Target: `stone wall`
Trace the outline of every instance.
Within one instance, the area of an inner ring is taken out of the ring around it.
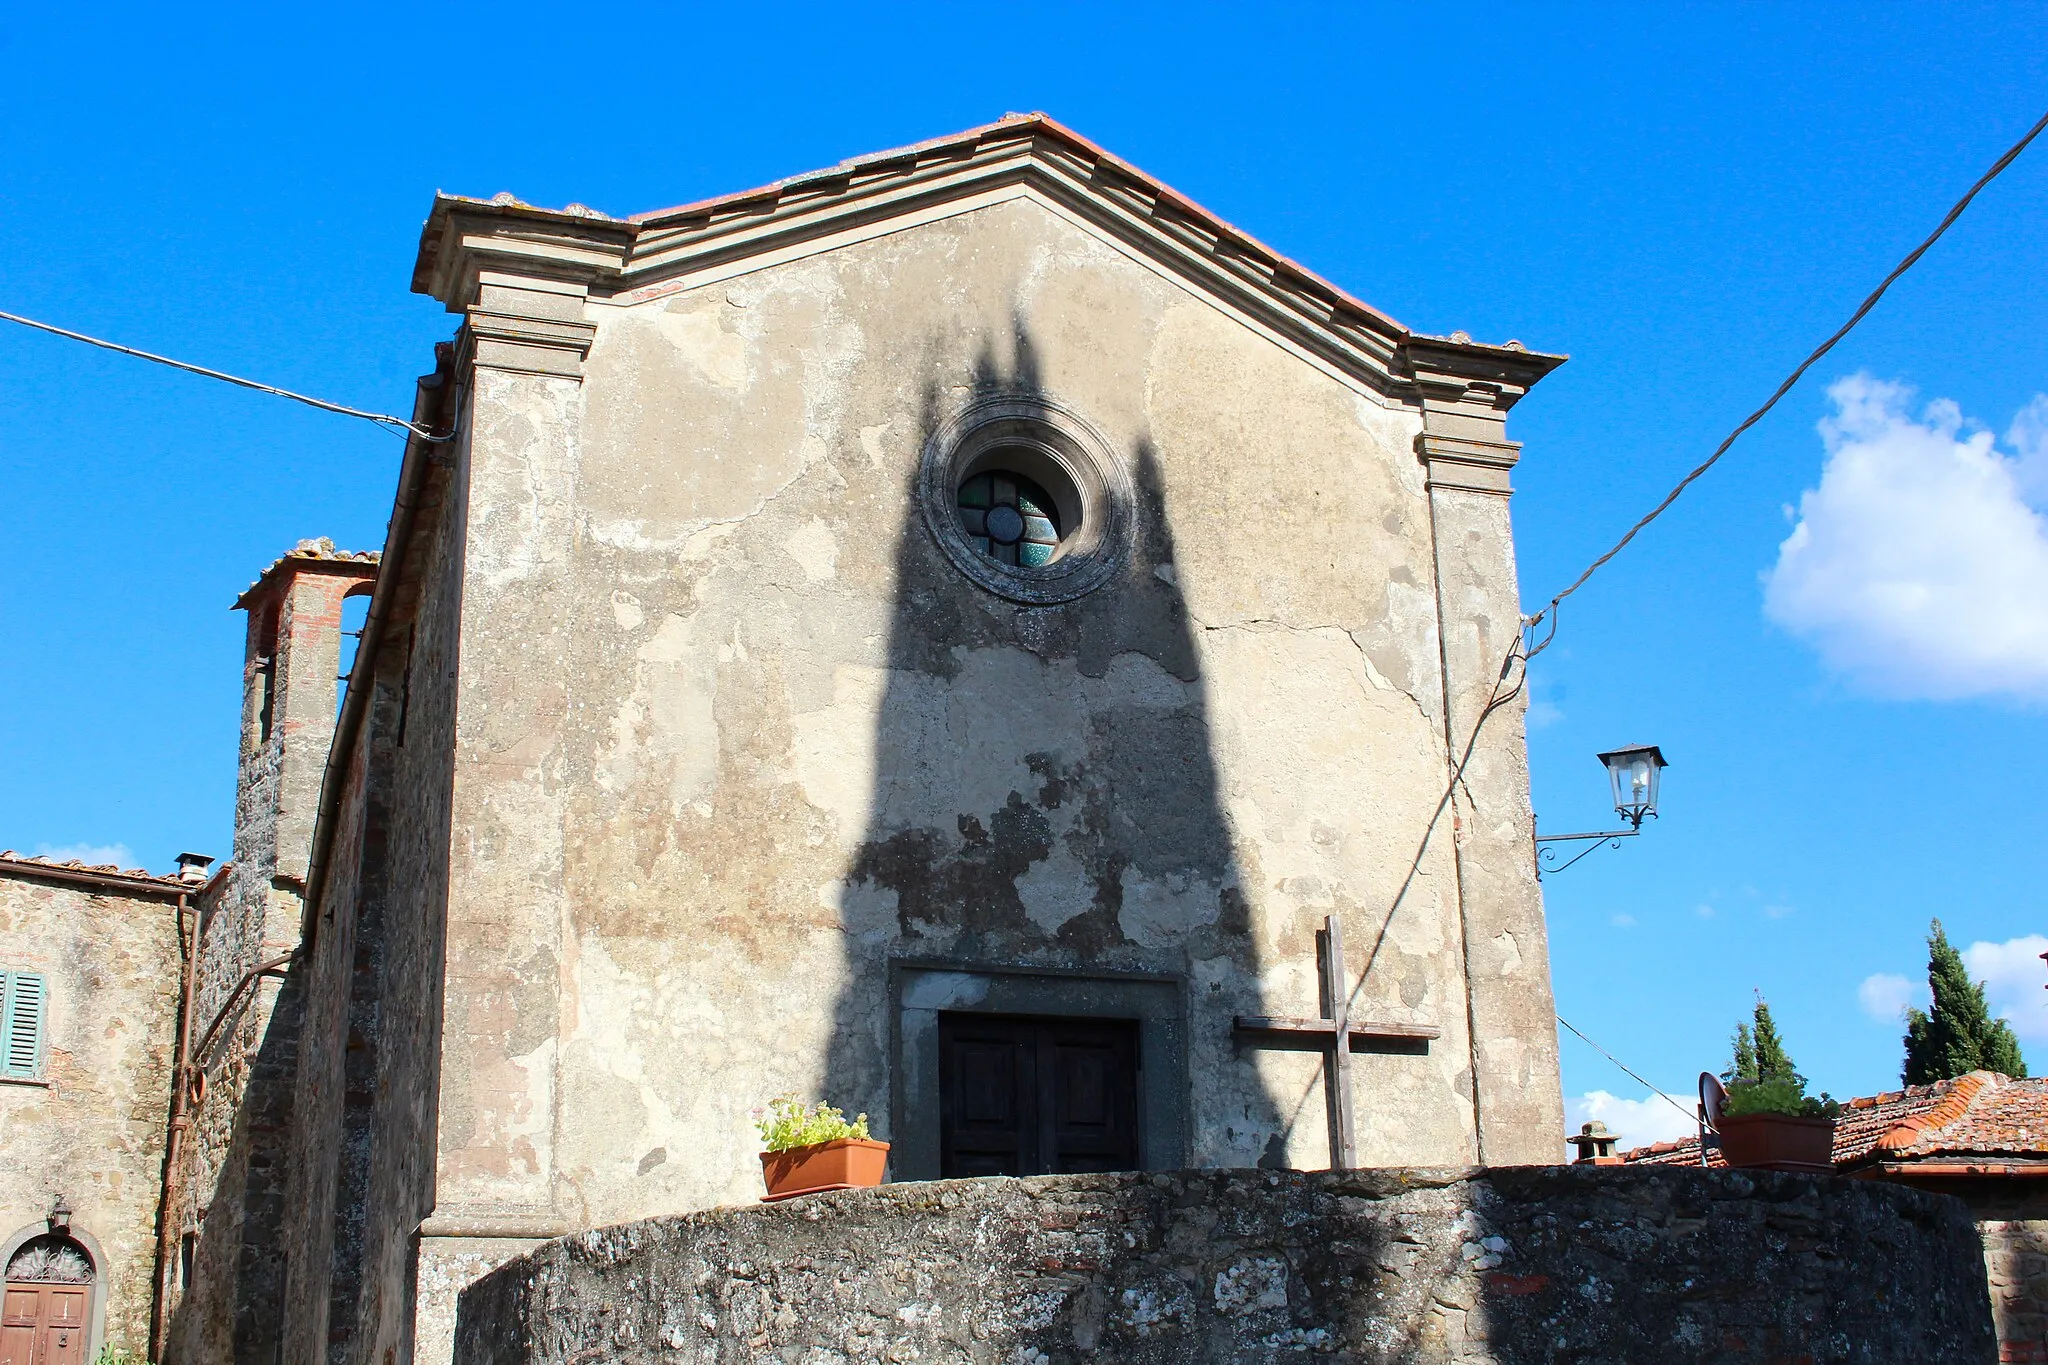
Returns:
[[[378,653],[358,682],[369,689],[363,722],[354,733],[327,850],[328,865],[300,975],[307,996],[291,1145],[291,1214],[286,1239],[290,1262],[284,1305],[285,1361],[293,1365],[412,1359],[415,1234],[430,1211],[438,1084],[444,923],[453,760],[455,646],[460,617],[461,511],[449,461],[428,466],[410,495],[416,509],[403,555],[386,550]]]
[[[46,1216],[60,1196],[70,1205],[74,1233],[104,1257],[98,1268],[108,1342],[139,1351],[149,1348],[157,1232],[183,962],[174,890],[155,889],[143,895],[88,887],[0,866],[0,967],[42,974],[48,994],[42,1074],[34,1083],[0,1082],[0,1239],[47,1229]]]
[[[276,964],[299,947],[309,838],[335,720],[344,600],[374,580],[375,557],[336,553],[329,542],[307,541],[271,565],[235,605],[248,612],[233,863],[206,903],[200,934],[193,1061],[205,1080],[175,1177],[176,1205],[169,1213],[179,1239],[191,1237],[191,1278],[173,1277],[164,1357],[171,1362],[240,1362],[269,1365],[275,1360],[285,1261],[281,1241],[286,1210],[287,1158],[305,986],[300,975]]]
[[[1220,1172],[948,1182],[888,1187],[625,1225],[567,1237],[493,1272],[464,1295],[455,1359],[462,1365],[566,1365],[582,1361],[711,1362],[909,1360],[1040,1365],[1095,1359],[1143,1365],[1204,1361],[1517,1362],[1783,1361],[1987,1365],[1996,1358],[1975,1230],[1961,1202],[1901,1187],[1763,1173],[1633,1168],[1519,1168],[1488,1171]]]
[[[1985,1273],[1991,1282],[1991,1313],[1999,1325],[2000,1361],[2048,1361],[2048,1218],[2001,1218],[1978,1223],[1978,1230],[1985,1238]]]
[[[2048,1219],[2037,1206],[2034,1217],[1988,1217],[1979,1222],[1993,1314],[2000,1342],[2002,1362],[2048,1362]]]
[[[1894,1176],[1921,1188],[1956,1195],[1973,1211],[1981,1238],[1991,1306],[1999,1340],[2001,1362],[2048,1362],[2048,1187],[2048,1182],[2029,1174],[1985,1174],[1932,1177],[1918,1175],[1910,1165]],[[1988,1169],[2000,1169],[1995,1161]]]
[[[1917,1189],[1956,1197],[1970,1209],[1980,1233],[1991,1307],[1998,1336],[2001,1362],[2048,1362],[2048,1182],[2024,1165],[2006,1165],[2002,1156],[1986,1153],[1975,1156],[1985,1164],[1973,1170],[1954,1153],[1944,1153],[1888,1170],[1880,1179],[1899,1181]]]

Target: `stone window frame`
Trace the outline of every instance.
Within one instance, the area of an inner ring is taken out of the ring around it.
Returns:
[[[940,1095],[938,1015],[942,1011],[1043,1017],[1135,1020],[1139,1033],[1138,1143],[1142,1170],[1176,1170],[1188,1166],[1194,1120],[1188,1064],[1192,1022],[1187,977],[1172,973],[1123,972],[1003,965],[948,959],[896,959],[889,964],[891,1181],[937,1180],[940,1168]]]
[[[1134,496],[1129,472],[1104,436],[1068,405],[1042,394],[985,393],[973,398],[941,423],[924,444],[916,491],[927,529],[956,568],[982,588],[1008,600],[1029,605],[1050,605],[1078,599],[1111,581],[1128,557],[1134,524]],[[1008,469],[1039,484],[1056,506],[1064,533],[1053,561],[1041,567],[1004,565],[976,548],[960,521],[957,490],[974,474]]]

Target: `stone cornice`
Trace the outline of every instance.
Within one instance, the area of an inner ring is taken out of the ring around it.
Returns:
[[[537,209],[505,195],[484,201],[438,193],[423,233],[412,283],[413,291],[437,297],[453,312],[464,312],[475,302],[485,274],[495,272],[524,279],[556,281],[586,287],[615,279],[637,232],[636,226],[584,212]]]
[[[1532,385],[1564,361],[1562,357],[1530,352],[1517,345],[1493,346],[1474,343],[1460,334],[1449,338],[1412,336],[1404,349],[1422,411],[1424,429],[1417,439],[1417,453],[1428,468],[1428,485],[1501,495],[1511,493],[1509,473],[1519,457],[1520,445],[1505,438],[1505,415]]]
[[[1502,411],[1565,357],[1417,334],[1044,115],[1033,113],[753,189],[621,221],[579,206],[560,211],[535,208],[502,194],[489,202],[440,194],[425,228],[413,287],[472,317],[489,272],[586,292],[593,301],[637,302],[1014,198],[1027,197],[1092,228],[1144,263],[1201,293],[1245,322],[1325,369],[1394,402],[1426,404],[1422,378],[1495,383]]]

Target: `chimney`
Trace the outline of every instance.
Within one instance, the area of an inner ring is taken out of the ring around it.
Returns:
[[[208,869],[216,861],[213,857],[190,852],[177,854],[176,860],[179,870],[176,877],[182,882],[198,884],[203,883],[208,879]]]
[[[1574,1164],[1614,1165],[1621,1164],[1621,1159],[1614,1150],[1619,1139],[1598,1120],[1583,1124],[1580,1134],[1567,1138],[1568,1143],[1576,1148],[1577,1154]]]

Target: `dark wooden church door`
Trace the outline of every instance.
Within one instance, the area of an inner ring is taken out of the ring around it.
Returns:
[[[941,1066],[941,1176],[946,1177],[1104,1172],[1137,1169],[1139,1164],[1137,1125],[1138,1039],[1135,1021],[1025,1017],[941,1012],[939,1019]]]

